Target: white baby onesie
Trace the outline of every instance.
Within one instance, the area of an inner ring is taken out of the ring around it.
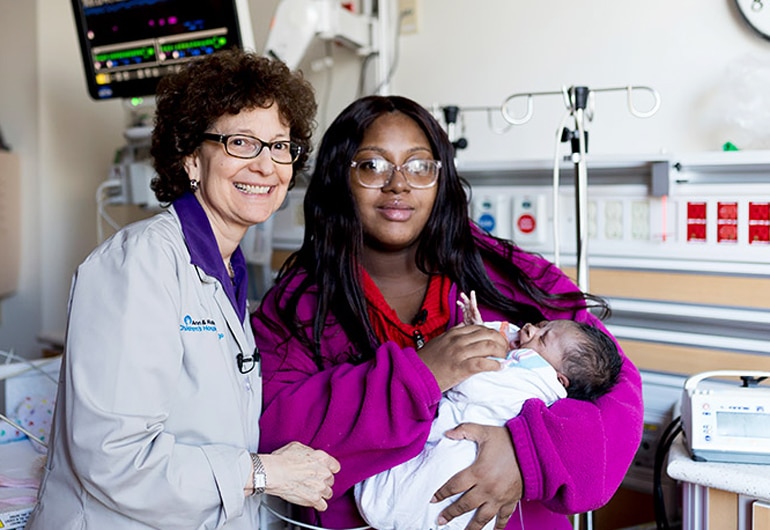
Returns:
[[[473,441],[447,439],[443,433],[465,422],[501,426],[519,413],[525,400],[536,397],[549,405],[560,398],[566,397],[566,390],[558,380],[555,369],[532,349],[510,350],[505,360],[499,359],[503,366],[499,371],[478,373],[445,392],[439,404],[437,417],[433,422],[426,445],[417,456],[406,462],[367,479],[355,486],[355,494],[360,512],[369,525],[379,530],[442,530],[465,529],[474,512],[467,513],[440,527],[435,523],[439,513],[453,501],[455,497],[433,504],[429,502],[434,493],[453,475],[472,464],[476,457],[476,446]],[[483,529],[491,530],[495,524],[493,519]],[[518,333],[518,328],[509,324],[510,333]],[[496,330],[501,323],[485,323]]]

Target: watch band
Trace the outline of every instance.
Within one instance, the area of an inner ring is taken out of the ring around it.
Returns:
[[[266,475],[264,467],[260,458],[256,453],[250,453],[250,455],[253,467],[253,491],[252,495],[259,495],[264,493],[266,488]]]

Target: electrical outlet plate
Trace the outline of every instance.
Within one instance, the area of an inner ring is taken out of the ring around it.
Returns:
[[[623,202],[619,200],[607,200],[604,204],[604,218],[605,222],[604,231],[605,239],[610,240],[622,240],[624,235],[623,214]]]
[[[631,236],[633,240],[650,240],[650,207],[647,200],[636,200],[631,202]]]
[[[596,201],[588,201],[587,216],[587,225],[588,235],[589,239],[596,239],[598,236],[598,209]]]

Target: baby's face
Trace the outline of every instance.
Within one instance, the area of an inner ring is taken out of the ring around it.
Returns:
[[[537,324],[524,324],[519,333],[519,348],[528,348],[537,352],[559,372],[562,372],[562,362],[569,345],[581,339],[580,331],[572,321],[564,320],[556,320],[552,321],[543,321]]]

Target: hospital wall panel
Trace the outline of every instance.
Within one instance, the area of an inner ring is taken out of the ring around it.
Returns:
[[[589,274],[589,291],[608,299],[614,314],[606,323],[629,357],[642,370],[690,375],[705,371],[730,369],[739,370],[770,370],[770,332],[768,313],[770,306],[770,278],[762,275],[691,273],[679,271],[626,270],[593,267]],[[565,269],[567,274],[574,278],[574,269]],[[641,303],[643,311],[636,309]]]
[[[624,351],[640,370],[649,370],[661,372],[670,372],[685,375],[691,375],[706,371],[731,369],[736,370],[770,370],[770,355],[755,355],[743,353],[684,346],[641,341],[620,339],[619,342]],[[654,337],[654,331],[650,331],[651,337]]]

